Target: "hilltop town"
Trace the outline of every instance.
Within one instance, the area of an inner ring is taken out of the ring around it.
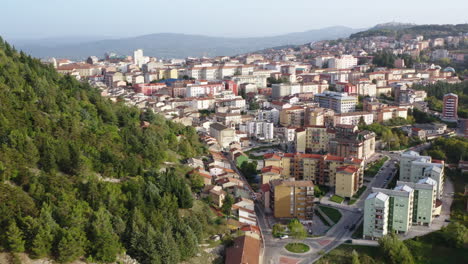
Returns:
[[[291,47],[267,49],[260,52],[228,57],[172,59],[166,60],[145,56],[143,49],[135,50],[133,54],[117,54],[110,52],[100,59],[94,53],[85,61],[52,58],[46,61],[60,73],[70,75],[99,89],[102,95],[115,102],[122,102],[130,106],[152,111],[176,123],[194,127],[208,149],[208,155],[186,159],[186,165],[192,168],[188,175],[201,178],[203,183],[198,198],[206,202],[219,214],[228,217],[228,225],[241,233],[226,250],[226,263],[281,263],[289,258],[310,264],[343,243],[377,245],[378,239],[395,232],[404,240],[436,231],[448,225],[454,190],[453,182],[446,175],[447,161],[430,154],[434,139],[455,137],[468,137],[468,112],[466,106],[468,47],[468,32],[461,34],[431,38],[418,34],[386,35],[362,34],[349,38],[317,42]],[[291,239],[300,237],[311,254],[295,255],[286,251]],[[433,87],[446,87],[460,92],[435,93]],[[298,219],[303,231],[293,232],[295,222],[290,219]],[[141,127],[148,126],[149,122],[142,122]],[[467,166],[461,160],[459,166]],[[223,238],[221,234],[212,240]]]

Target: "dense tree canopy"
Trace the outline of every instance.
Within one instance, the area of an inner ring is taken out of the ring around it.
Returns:
[[[208,214],[201,214],[190,210],[182,217],[179,213],[180,208],[191,208],[193,203],[192,193],[183,172],[178,167],[166,169],[165,162],[174,162],[203,153],[204,149],[194,129],[170,122],[150,111],[142,111],[101,97],[98,90],[69,76],[61,76],[50,66],[43,65],[39,60],[15,51],[11,46],[0,39],[0,250],[29,253],[34,257],[51,256],[61,262],[69,262],[83,256],[98,262],[111,262],[124,250],[142,263],[177,263],[194,255],[209,220]],[[150,127],[140,127],[142,121],[150,122]]]
[[[448,93],[453,93],[458,95],[458,113],[459,117],[464,118],[468,118],[468,82],[465,81],[460,83],[454,84],[443,82],[436,82],[438,83],[422,86],[424,85],[415,85],[413,88],[426,91],[428,96],[427,101],[430,108],[436,111],[442,111],[443,103],[443,96]]]

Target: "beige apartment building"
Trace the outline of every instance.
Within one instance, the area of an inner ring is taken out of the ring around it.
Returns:
[[[271,183],[272,189],[271,195],[273,196],[271,200],[273,201],[272,205],[275,218],[297,218],[303,220],[308,220],[312,218],[313,213],[314,191],[314,184],[310,181],[276,180]]]
[[[264,157],[264,166],[273,166],[282,168],[281,175],[286,179],[293,178],[297,180],[304,180],[311,181],[315,184],[326,185],[326,186],[335,187],[336,181],[336,173],[338,168],[348,165],[356,167],[358,178],[358,188],[362,186],[363,180],[363,169],[364,161],[361,159],[340,157],[331,155],[292,153],[286,153],[281,156],[277,154],[266,154]]]
[[[302,107],[297,106],[293,107],[292,107],[281,110],[280,115],[280,124],[283,126],[288,127],[292,126],[293,127],[300,127],[304,126],[304,120],[306,108]]]
[[[226,148],[228,147],[230,143],[236,141],[236,137],[235,130],[231,128],[229,128],[221,124],[217,123],[214,123],[210,125],[210,135],[216,139],[221,147]]]
[[[347,198],[351,198],[359,189],[362,184],[360,181],[359,169],[354,166],[347,165],[347,166],[338,167],[336,170],[336,175],[335,194],[339,196]]]
[[[372,156],[375,152],[375,133],[368,131],[359,131],[355,125],[338,125],[333,129],[322,126],[308,126],[296,130],[295,142],[296,152],[305,153],[329,153],[336,156],[345,157],[354,157],[360,159],[366,159]]]
[[[296,152],[307,153],[328,152],[329,143],[331,139],[335,137],[335,133],[328,128],[324,126],[307,126],[302,129],[296,130]]]

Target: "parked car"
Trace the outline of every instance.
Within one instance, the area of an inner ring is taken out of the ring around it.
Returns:
[[[290,236],[286,235],[283,235],[279,238],[282,239],[286,239]]]
[[[350,228],[351,232],[352,231],[356,228],[356,226],[354,223]]]

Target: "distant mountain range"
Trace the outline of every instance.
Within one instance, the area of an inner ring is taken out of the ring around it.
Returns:
[[[78,59],[82,59],[94,55],[102,58],[105,52],[114,52],[121,55],[131,55],[134,49],[142,48],[145,55],[154,56],[160,58],[183,58],[191,56],[195,57],[206,56],[229,56],[251,52],[277,46],[304,44],[321,40],[332,39],[347,37],[351,34],[363,30],[340,26],[337,26],[320,29],[274,36],[264,37],[234,38],[168,33],[162,33],[139,36],[135,37],[95,40],[80,40],[79,38],[67,39],[23,40],[20,41],[10,40],[15,47],[24,51],[36,57],[45,58],[49,57]]]

